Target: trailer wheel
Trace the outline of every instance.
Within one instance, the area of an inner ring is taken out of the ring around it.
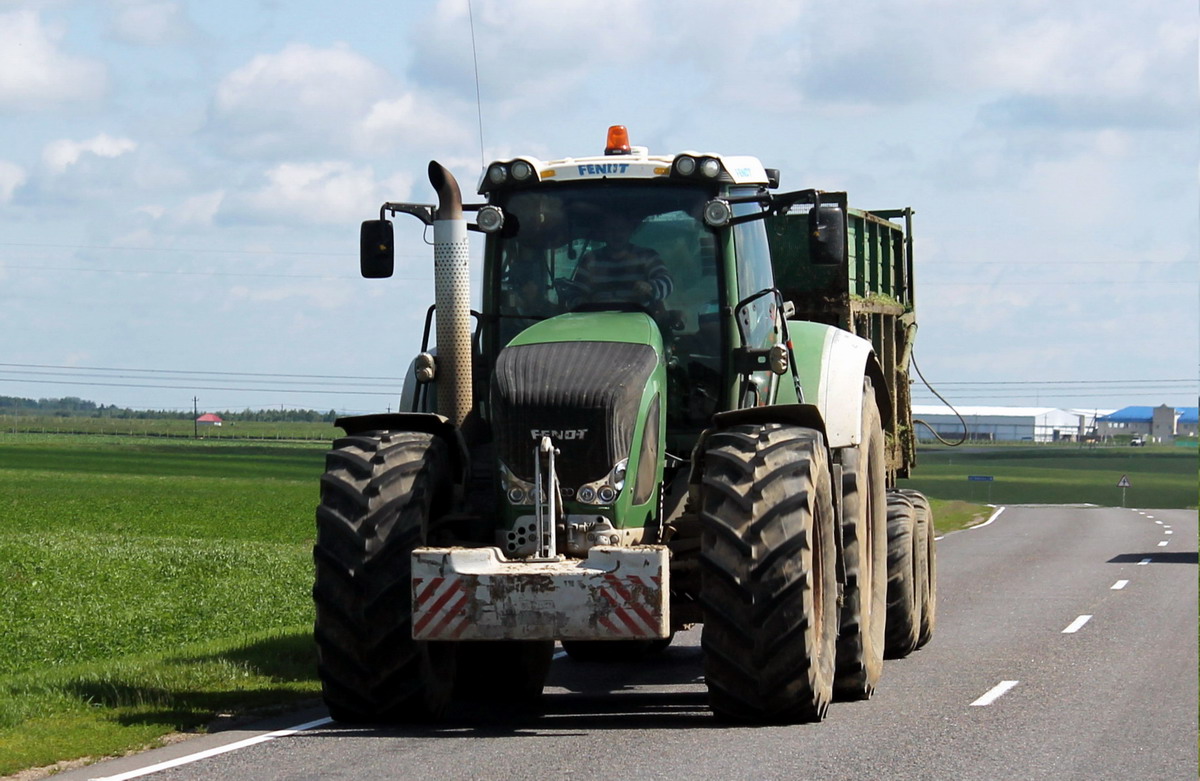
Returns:
[[[887,596],[887,519],[886,468],[881,420],[871,383],[867,380],[864,387],[861,437],[859,446],[844,450],[842,457],[842,521],[843,557],[846,576],[839,631],[834,688],[836,697],[845,700],[864,700],[871,696],[882,673]]]
[[[417,642],[411,638],[411,551],[425,542],[430,520],[446,510],[450,493],[448,452],[444,441],[426,433],[378,431],[340,438],[328,454],[317,514],[314,597],[316,612],[315,635],[323,697],[334,719],[348,722],[425,721],[443,716],[453,693],[455,644]]]
[[[835,544],[831,482],[823,436],[818,432],[788,424],[737,425],[711,435],[705,453],[702,489],[701,602],[704,618],[702,642],[710,704],[717,717],[737,722],[786,723],[821,720],[831,700],[838,621]]]
[[[914,507],[908,497],[898,492],[889,492],[888,497],[888,594],[885,653],[888,658],[902,658],[910,654],[917,646],[920,624],[919,584],[917,578],[915,549],[918,531]]]
[[[920,591],[920,625],[916,648],[924,647],[932,637],[936,623],[936,543],[934,538],[936,534],[932,513],[928,500],[921,492],[904,488],[901,492],[907,496],[913,504],[917,523],[923,529],[924,551],[923,561],[918,566],[918,571],[921,576]]]

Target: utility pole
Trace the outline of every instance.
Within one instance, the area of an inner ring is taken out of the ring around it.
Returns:
[[[194,406],[193,423],[194,421],[194,438],[198,438],[198,397],[194,396],[193,400]]]

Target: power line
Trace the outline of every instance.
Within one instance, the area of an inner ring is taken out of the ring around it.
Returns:
[[[102,245],[76,245],[68,244],[0,242],[0,247],[12,247],[90,250],[124,252],[150,252],[168,254],[188,253],[193,254],[209,254],[312,257],[333,258],[345,258],[354,254],[350,252],[325,252],[266,250],[244,250],[212,248],[161,247],[110,246]],[[426,257],[426,255],[398,253],[396,257]]]
[[[306,393],[332,395],[354,395],[395,396],[398,390],[386,391],[330,390],[295,388],[261,388],[227,387],[196,385],[167,385],[101,382],[87,382],[56,380],[35,380],[19,378],[0,378],[0,382],[97,387],[118,387],[148,389],[164,389],[194,391],[199,390],[247,392]]]
[[[76,370],[113,372],[117,371],[158,374],[178,374],[210,376],[291,378],[394,381],[401,381],[400,377],[380,377],[310,374],[270,373],[235,372],[162,369],[146,369],[119,367],[70,366],[16,363],[0,363],[0,367]]]

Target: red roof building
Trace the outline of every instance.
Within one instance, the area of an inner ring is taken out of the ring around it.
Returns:
[[[211,413],[207,413],[200,416],[195,421],[201,425],[222,426],[223,420],[218,416]]]

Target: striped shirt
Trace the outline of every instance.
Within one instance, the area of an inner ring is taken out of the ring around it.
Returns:
[[[628,244],[624,250],[616,250],[606,247],[586,254],[581,260],[573,280],[580,288],[579,301],[568,302],[572,305],[580,302],[601,303],[636,301],[638,297],[633,288],[638,281],[649,283],[651,290],[649,301],[663,301],[673,291],[673,281],[659,254],[653,250]]]

